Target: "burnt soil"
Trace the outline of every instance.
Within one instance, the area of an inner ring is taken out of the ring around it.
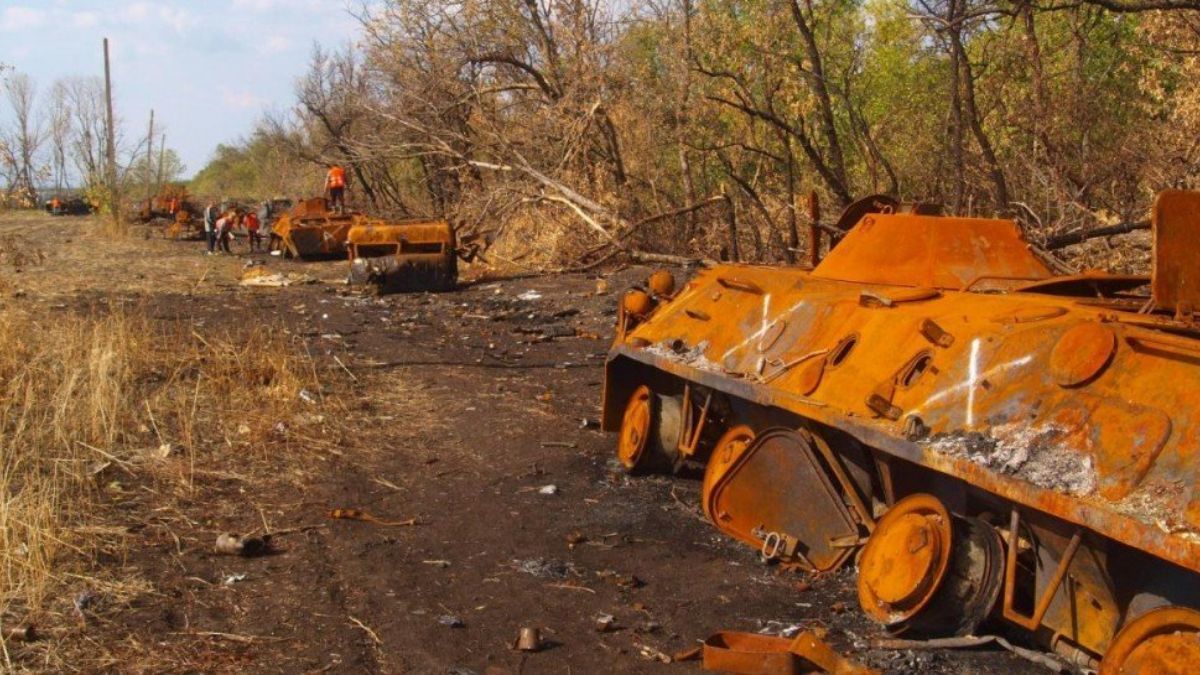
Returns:
[[[275,471],[298,479],[249,485],[234,476],[206,481],[180,506],[190,524],[167,536],[155,528],[134,528],[147,514],[125,512],[134,539],[127,556],[103,562],[146,581],[151,590],[109,611],[89,640],[114,654],[158,652],[171,670],[260,672],[505,673],[697,672],[700,662],[663,663],[719,629],[772,632],[822,626],[837,649],[888,672],[1034,672],[1036,667],[1003,651],[881,651],[867,648],[881,634],[858,610],[853,569],[816,580],[759,563],[756,551],[730,541],[703,520],[699,506],[699,476],[629,478],[614,463],[615,436],[597,429],[603,368],[619,291],[646,278],[647,268],[626,268],[595,275],[566,274],[489,279],[473,268],[458,292],[375,297],[344,286],[344,261],[301,263],[260,255],[202,256],[202,243],[145,239],[105,242],[84,233],[90,220],[39,218],[36,245],[48,254],[41,263],[5,267],[5,302],[40,303],[47,311],[82,312],[115,305],[140,307],[156,319],[212,328],[250,322],[281,323],[328,369],[329,389],[295,405],[300,413],[335,417],[344,430],[337,443],[297,454],[272,452]],[[278,537],[276,554],[256,558],[221,557],[211,550],[216,532],[250,532],[265,522],[274,530],[313,524],[322,527]],[[249,288],[236,285],[245,262],[314,279],[282,288]],[[332,508],[358,508],[386,520],[417,519],[412,527],[327,519]],[[535,654],[510,648],[523,626],[540,628],[546,646]],[[614,630],[597,631],[599,616],[612,615]],[[321,396],[337,392],[340,404],[326,406]]]

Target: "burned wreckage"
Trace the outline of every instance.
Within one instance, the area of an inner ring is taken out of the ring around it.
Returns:
[[[820,574],[857,561],[859,602],[866,615],[897,635],[929,637],[975,634],[986,621],[1005,623],[1075,664],[1108,672],[1185,672],[1200,660],[1200,493],[1195,459],[1200,450],[1200,299],[1200,193],[1171,191],[1158,195],[1152,212],[1153,270],[1149,277],[1095,273],[1057,276],[1009,220],[946,217],[906,208],[860,209],[843,239],[812,270],[730,264],[704,269],[679,289],[668,272],[659,272],[624,296],[604,378],[603,427],[618,433],[618,459],[630,472],[677,469],[686,462],[705,462],[701,507],[718,529],[774,559]]]
[[[370,217],[362,213],[331,211],[325,198],[312,198],[299,203],[276,222],[272,230],[272,248],[280,250],[285,256],[303,259],[317,259],[347,255],[350,263],[349,283],[356,285],[374,286],[383,291],[447,291],[456,288],[458,277],[458,258],[466,254],[459,250],[454,227],[448,221],[416,219],[393,221]]]

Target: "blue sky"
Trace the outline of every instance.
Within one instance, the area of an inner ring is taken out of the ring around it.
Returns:
[[[129,134],[145,127],[151,107],[155,110],[156,125],[166,125],[167,145],[179,151],[189,176],[203,167],[218,143],[232,141],[248,133],[265,110],[285,110],[291,107],[295,80],[304,72],[315,41],[331,48],[355,40],[358,24],[347,10],[361,6],[361,2],[344,0],[181,0],[99,2],[95,0],[0,0],[0,62],[32,76],[43,94],[59,76],[103,74],[101,38],[109,37],[113,72],[115,107]]]

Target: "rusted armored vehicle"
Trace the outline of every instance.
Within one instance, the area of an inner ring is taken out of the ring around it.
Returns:
[[[345,254],[348,233],[352,227],[366,222],[366,217],[358,213],[341,213],[329,211],[326,198],[311,198],[298,203],[271,225],[270,249],[282,251],[285,256],[306,259],[339,257]]]
[[[189,212],[192,216],[199,215],[200,209],[193,201],[185,188],[172,184],[168,184],[163,186],[155,196],[141,203],[138,214],[139,219],[143,222],[159,219],[174,221],[180,212]]]
[[[357,284],[374,284],[382,291],[439,291],[452,290],[457,282],[457,255],[454,229],[447,221],[374,222],[355,226],[347,233],[350,262],[350,282]]]
[[[77,196],[64,199],[56,196],[50,200],[46,201],[44,205],[45,209],[49,214],[54,216],[73,215],[88,215],[96,210],[95,206],[82,197]]]
[[[1190,672],[1200,660],[1200,413],[1200,193],[1172,191],[1158,195],[1152,212],[1153,270],[1149,277],[1102,274],[1054,275],[1010,221],[892,212],[862,214],[840,243],[811,270],[729,264],[703,270],[679,289],[664,271],[624,297],[605,375],[603,428],[618,432],[618,458],[632,472],[705,462],[701,507],[717,528],[777,561],[820,573],[857,563],[861,610],[893,633],[915,636],[967,635],[1006,623],[1072,663],[1110,673]]]

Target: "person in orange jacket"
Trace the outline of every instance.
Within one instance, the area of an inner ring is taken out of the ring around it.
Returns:
[[[243,218],[243,224],[247,231],[250,248],[251,252],[257,251],[261,240],[259,233],[260,225],[258,217],[254,210],[249,210]]]
[[[325,186],[329,197],[329,207],[331,211],[335,209],[340,213],[344,212],[344,193],[346,185],[345,170],[340,165],[329,164],[328,169]]]

